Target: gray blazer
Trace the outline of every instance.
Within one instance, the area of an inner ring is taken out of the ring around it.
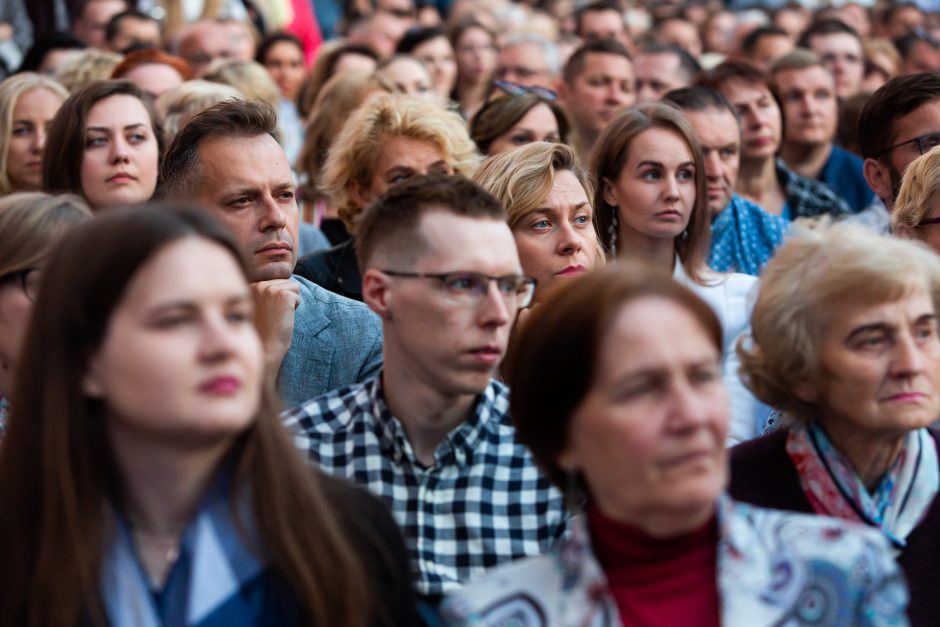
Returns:
[[[279,372],[278,383],[285,409],[291,409],[310,399],[344,386],[364,381],[378,372],[382,364],[382,329],[380,319],[363,304],[335,294],[295,274],[292,279],[300,284],[300,304],[295,313],[294,328],[290,347],[284,358]]]

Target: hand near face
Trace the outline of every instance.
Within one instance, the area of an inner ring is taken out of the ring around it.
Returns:
[[[288,279],[277,279],[257,282],[250,285],[255,304],[255,324],[261,340],[270,376],[275,377],[285,354],[290,347],[294,324],[294,311],[300,304],[299,284]]]

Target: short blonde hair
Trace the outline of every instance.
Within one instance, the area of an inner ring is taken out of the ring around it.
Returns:
[[[0,198],[0,241],[6,243],[0,249],[0,275],[40,265],[53,250],[60,237],[80,222],[92,219],[93,215],[84,199],[74,194],[53,195],[41,192],[19,192]]]
[[[207,81],[228,85],[237,89],[249,100],[260,100],[277,110],[280,99],[280,92],[278,86],[265,68],[260,64],[254,61],[242,60],[221,60],[212,64],[208,70],[201,78]]]
[[[445,110],[433,103],[401,94],[376,94],[350,116],[332,145],[322,172],[323,193],[332,199],[332,204],[338,208],[340,217],[350,232],[355,231],[355,223],[362,210],[349,196],[348,186],[353,181],[363,188],[368,187],[374,174],[377,157],[384,142],[393,137],[401,136],[433,143],[440,149],[446,161],[456,173],[469,177],[475,172],[479,159],[475,146],[468,134],[464,123],[458,114]]]
[[[156,100],[155,107],[158,116],[162,122],[165,145],[169,145],[180,129],[195,115],[214,105],[225,101],[244,98],[243,94],[236,88],[226,84],[196,79],[185,82],[179,86],[161,94]]]
[[[738,342],[742,379],[758,399],[800,420],[808,420],[818,413],[819,408],[800,399],[794,390],[802,384],[822,378],[820,355],[829,307],[836,302],[857,302],[859,306],[893,301],[924,288],[931,296],[936,310],[940,311],[940,258],[919,242],[880,236],[863,227],[850,224],[805,223],[798,221],[794,226],[793,235],[775,254],[762,272],[759,294],[751,317],[751,337]]]
[[[912,162],[905,170],[897,198],[890,217],[892,231],[917,228],[930,209],[930,204],[940,190],[940,147],[936,147]]]
[[[27,92],[39,88],[45,89],[59,96],[63,102],[68,98],[68,93],[62,85],[51,78],[30,72],[13,75],[0,83],[0,196],[12,193],[13,187],[7,173],[7,164],[9,145],[12,133],[13,121],[13,112],[20,97]]]
[[[98,80],[106,80],[110,78],[114,70],[123,59],[122,55],[113,52],[105,51],[94,48],[87,48],[78,52],[67,60],[56,72],[54,78],[65,87],[69,93],[75,93],[79,88]]]

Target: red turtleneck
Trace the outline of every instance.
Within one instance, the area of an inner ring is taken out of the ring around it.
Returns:
[[[624,627],[720,627],[720,610],[717,583],[717,556],[718,534],[717,521],[714,517],[702,527],[688,534],[668,539],[654,538],[631,526],[612,520],[591,504],[587,511],[592,544],[596,556],[607,578],[611,594],[615,599]]]

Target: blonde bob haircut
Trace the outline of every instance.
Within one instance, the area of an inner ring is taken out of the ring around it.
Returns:
[[[801,399],[796,392],[797,387],[818,384],[827,376],[821,366],[821,348],[832,304],[850,302],[863,306],[894,301],[925,288],[931,296],[935,310],[940,311],[940,258],[921,243],[878,235],[861,226],[840,223],[832,225],[823,220],[818,222],[795,222],[792,236],[775,254],[763,271],[759,294],[751,317],[751,337],[739,340],[737,349],[741,360],[741,378],[758,399],[798,420],[807,421],[819,414],[820,408]]]
[[[355,224],[362,209],[351,197],[350,190],[353,184],[364,190],[370,186],[382,145],[391,138],[400,137],[428,141],[439,148],[445,160],[455,173],[471,178],[480,160],[475,145],[468,135],[464,121],[457,113],[447,111],[433,103],[401,94],[388,94],[380,93],[368,100],[348,118],[329,151],[322,173],[322,192],[332,200],[349,233],[355,233]]]
[[[930,205],[940,189],[940,147],[936,147],[912,162],[905,170],[896,201],[890,217],[892,232],[900,236],[915,239],[920,239],[918,228],[930,209]]]
[[[502,203],[507,212],[507,223],[513,229],[527,214],[543,206],[554,185],[557,172],[570,171],[581,185],[590,204],[594,193],[593,186],[588,174],[582,167],[574,150],[569,145],[547,142],[533,142],[518,148],[485,159],[473,179]],[[603,249],[594,230],[596,245],[595,264],[601,265],[605,262]]]
[[[45,89],[58,96],[64,102],[68,97],[68,93],[62,85],[51,78],[30,72],[13,75],[0,83],[0,197],[15,191],[7,173],[7,167],[9,147],[13,129],[13,116],[16,105],[22,95],[34,89]]]

